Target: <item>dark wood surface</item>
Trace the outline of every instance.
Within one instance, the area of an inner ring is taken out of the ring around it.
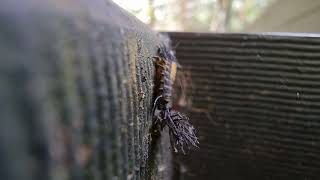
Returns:
[[[181,163],[178,175],[182,179],[223,180],[251,180],[316,179],[320,178],[320,82],[320,37],[300,34],[280,35],[267,34],[261,35],[253,34],[169,33],[176,51],[177,57],[189,79],[188,92],[189,102],[185,108],[198,132],[201,149],[193,151],[189,156],[179,156],[175,159]]]
[[[169,178],[171,154],[168,150],[169,146],[165,132],[159,139],[152,139],[151,127],[152,123],[151,110],[152,106],[154,69],[152,57],[156,55],[158,46],[163,41],[157,34],[135,18],[127,13],[112,2],[107,0],[82,1],[30,0],[25,1],[13,0],[5,0],[0,2],[0,143],[0,180],[64,180],[77,179],[104,180],[109,179],[128,180],[149,179],[154,178],[165,179]],[[159,166],[163,167],[161,171],[157,170]]]

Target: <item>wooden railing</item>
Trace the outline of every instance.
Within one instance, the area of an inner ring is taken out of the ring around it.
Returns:
[[[179,176],[183,179],[226,179],[230,180],[279,179],[320,179],[320,163],[320,110],[320,36],[313,34],[223,34],[201,33],[171,33],[174,48],[176,47],[177,57],[189,79],[188,98],[185,108],[198,131],[200,149],[193,152],[190,156],[178,157],[181,165],[186,171]]]
[[[0,113],[1,117],[0,136],[0,179],[22,180],[37,180],[52,179],[56,180],[71,179],[132,179],[170,178],[168,174],[171,156],[166,134],[157,138],[151,133],[152,117],[151,113],[153,94],[153,87],[154,65],[152,59],[156,54],[162,39],[153,31],[110,1],[103,0],[87,1],[72,0],[68,1],[45,1],[31,0],[22,2],[18,1],[5,0],[0,2],[0,69],[1,76],[0,87]],[[165,167],[166,171],[158,171],[158,166]]]

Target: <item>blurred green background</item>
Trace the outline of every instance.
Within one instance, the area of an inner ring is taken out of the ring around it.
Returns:
[[[211,31],[225,32],[232,31],[240,31],[256,20],[256,18],[275,0],[140,0],[136,1],[132,0],[114,0],[114,2],[138,17],[142,21],[157,30],[178,31],[198,31],[202,32]]]
[[[136,16],[142,21],[147,24],[155,30],[170,31],[185,31],[208,32],[299,32],[316,33],[320,32],[320,24],[318,19],[320,18],[320,0],[112,0],[119,5]]]

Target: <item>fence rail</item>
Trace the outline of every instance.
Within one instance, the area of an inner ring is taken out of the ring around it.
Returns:
[[[274,34],[270,33],[261,35],[255,34],[221,34],[199,33],[170,33],[173,43],[173,47],[176,47],[177,57],[191,80],[191,84],[187,90],[190,102],[187,106],[187,112],[198,130],[200,145],[199,151],[195,151],[191,156],[180,158],[185,173],[180,174],[181,179],[255,179],[319,179],[320,166],[320,137],[320,115],[319,111],[320,103],[320,92],[319,88],[320,72],[320,37],[315,35],[301,34]]]
[[[169,178],[171,155],[165,133],[157,139],[150,130],[152,123],[151,109],[153,94],[153,82],[154,66],[151,58],[156,55],[158,46],[163,41],[158,35],[143,24],[110,1],[103,0],[87,1],[46,1],[30,0],[22,2],[18,1],[5,0],[0,3],[0,52],[1,56],[0,67],[0,112],[1,116],[0,137],[0,179],[22,180],[51,179],[57,180],[68,179],[154,179],[158,178],[165,179]],[[158,166],[165,167],[166,170],[158,171]]]

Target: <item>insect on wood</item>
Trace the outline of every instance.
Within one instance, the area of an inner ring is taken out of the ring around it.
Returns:
[[[158,56],[154,57],[155,67],[156,70],[155,75],[155,95],[152,113],[153,113],[155,120],[155,125],[159,125],[162,131],[166,125],[169,129],[170,141],[173,148],[176,153],[180,151],[185,155],[185,148],[198,147],[197,144],[199,144],[198,140],[195,134],[195,129],[190,123],[188,117],[182,113],[172,109],[172,89],[176,76],[177,69],[178,67],[178,63],[174,55],[173,51],[165,46],[161,46],[158,50]]]

